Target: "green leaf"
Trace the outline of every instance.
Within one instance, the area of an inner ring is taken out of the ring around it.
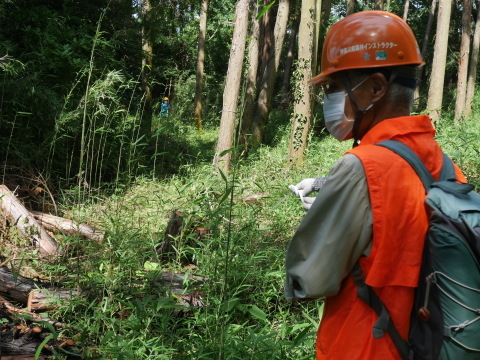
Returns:
[[[39,357],[41,352],[46,344],[55,336],[52,334],[51,334],[47,336],[39,346],[36,351],[34,357],[35,360],[38,360]]]
[[[219,157],[222,157],[229,153],[234,151],[235,149],[235,147],[232,147],[232,148],[222,151],[219,155]]]
[[[144,264],[144,269],[147,271],[155,271],[160,269],[161,267],[159,263],[147,261]]]
[[[297,345],[302,341],[309,335],[310,327],[309,325],[309,327],[305,327],[293,340],[294,347],[295,346]]]
[[[261,320],[266,321],[267,321],[267,315],[259,308],[255,305],[252,305],[249,310],[250,314],[255,317]]]
[[[276,0],[273,0],[272,2],[264,6],[260,13],[257,15],[256,19],[259,20],[271,7],[275,4]]]

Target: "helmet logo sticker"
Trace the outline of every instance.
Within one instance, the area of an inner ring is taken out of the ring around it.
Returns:
[[[370,55],[369,53],[365,53],[364,56],[364,60],[369,61],[371,56]]]
[[[386,60],[387,58],[387,52],[383,50],[381,51],[376,51],[375,54],[375,60]]]
[[[367,50],[374,49],[390,49],[398,46],[398,44],[391,42],[368,42],[370,43],[352,45],[344,48],[341,48],[339,51],[340,55],[348,54],[348,53]]]

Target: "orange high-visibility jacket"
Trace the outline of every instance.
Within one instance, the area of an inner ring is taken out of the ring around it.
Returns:
[[[435,179],[438,179],[442,162],[442,153],[433,136],[435,131],[428,116],[407,116],[382,121],[370,130],[363,138],[360,145],[348,152],[357,156],[362,162],[366,175],[370,198],[373,218],[373,242],[370,256],[360,258],[359,262],[366,276],[366,283],[372,286],[389,311],[391,317],[401,336],[407,339],[414,294],[414,289],[418,283],[423,247],[428,224],[424,201],[426,195],[422,182],[408,163],[390,150],[372,144],[391,139],[400,141],[409,146],[423,161]],[[357,288],[350,275],[344,281],[338,294],[325,300],[324,314],[318,331],[317,344],[317,359],[340,360],[380,360],[401,359],[388,334],[381,338],[375,340],[372,334],[372,327],[378,318],[374,311],[356,295]],[[457,178],[462,181],[466,181],[460,170],[456,166]]]

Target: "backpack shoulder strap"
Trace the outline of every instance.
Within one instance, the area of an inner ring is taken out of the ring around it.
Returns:
[[[387,148],[400,156],[410,164],[420,178],[426,190],[428,190],[435,181],[431,174],[419,157],[406,145],[396,140],[386,140],[376,144],[377,145]],[[455,179],[455,172],[453,163],[447,155],[443,153],[443,162],[439,181],[440,180],[446,180]]]
[[[374,310],[378,317],[378,318],[372,329],[373,337],[377,339],[383,336],[386,331],[390,336],[402,359],[403,360],[413,360],[413,352],[408,342],[402,338],[398,331],[389,314],[388,310],[371,286],[367,285],[365,282],[365,276],[358,262],[354,266],[352,273],[353,280],[357,288],[357,296]]]
[[[444,153],[443,154],[443,162],[439,180],[454,180],[456,179],[456,175],[452,160]]]

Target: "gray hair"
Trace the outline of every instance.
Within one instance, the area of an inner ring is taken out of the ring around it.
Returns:
[[[405,86],[395,82],[394,82],[389,85],[387,97],[390,102],[398,104],[398,105],[407,107],[411,112],[413,108],[414,95],[414,91],[411,87]]]

